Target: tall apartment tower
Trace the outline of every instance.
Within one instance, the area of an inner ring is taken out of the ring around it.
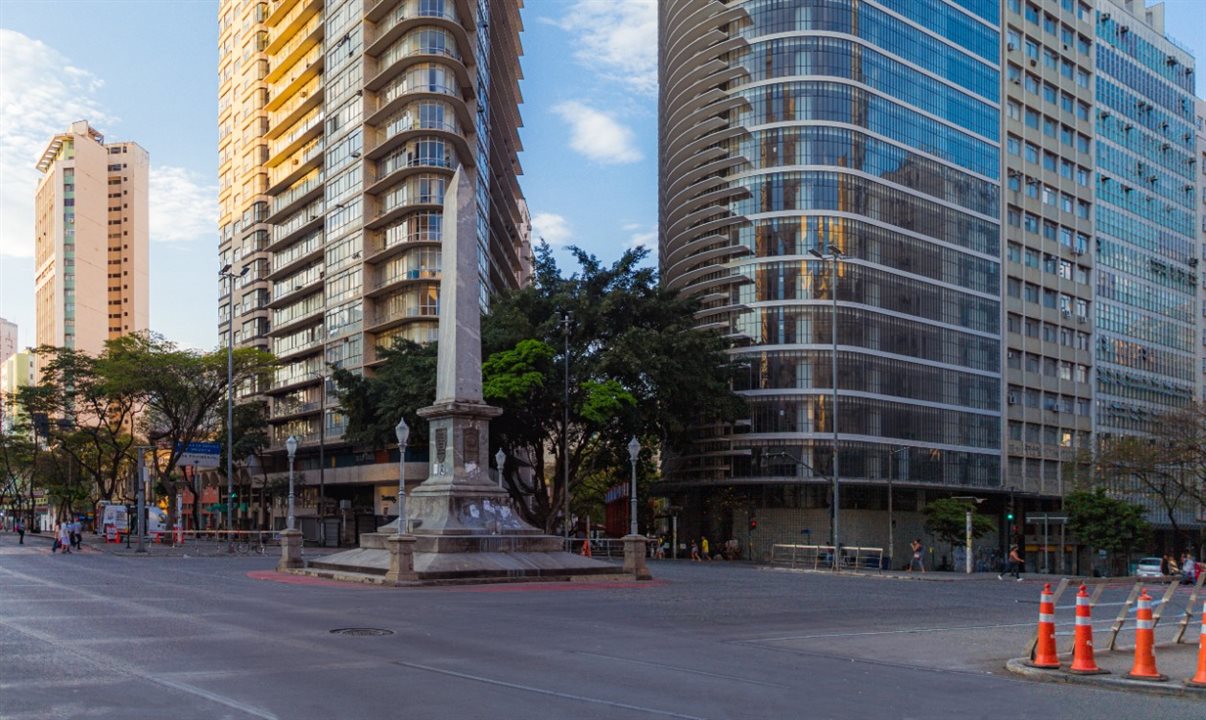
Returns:
[[[35,200],[35,290],[36,344],[66,347],[95,354],[101,352],[106,340],[149,328],[148,170],[149,154],[134,142],[105,143],[104,137],[85,121],[76,121],[67,132],[54,136],[36,166],[41,173]]]
[[[1162,414],[1182,408],[1198,396],[1201,381],[1199,213],[1198,176],[1195,140],[1194,57],[1165,34],[1162,3],[1144,8],[1144,2],[1099,0],[1096,21],[1096,130],[1097,186],[1095,259],[1097,292],[1095,354],[1098,437],[1151,432]]]
[[[1005,194],[1006,428],[1007,463],[1004,484],[1027,496],[1053,497],[1062,495],[1066,468],[1082,450],[1090,450],[1093,425],[1093,389],[1094,265],[1092,249],[1094,196],[1092,140],[1094,133],[1094,11],[1085,1],[1043,2],[1008,0],[1004,5],[1004,60]]]
[[[759,537],[750,542],[800,542],[802,527],[822,543],[831,524],[833,448],[838,445],[843,527],[861,542],[887,546],[889,528],[863,511],[887,506],[889,482],[896,484],[895,509],[913,522],[926,489],[982,496],[1002,488],[1002,384],[1001,219],[1001,4],[998,0],[892,1],[829,4],[667,0],[659,4],[660,139],[659,253],[663,282],[703,301],[702,323],[725,330],[743,344],[734,355],[750,369],[739,389],[750,404],[749,422],[711,431],[695,455],[670,458],[666,475],[713,532],[736,533],[748,510],[710,501],[734,486],[760,514]],[[903,548],[918,525],[902,523],[894,544]],[[832,285],[828,258],[835,249],[840,255]]]
[[[271,387],[258,389],[269,397],[273,444],[294,435],[308,454],[321,439],[337,445],[345,425],[326,378],[332,366],[368,373],[379,360],[378,349],[403,339],[429,343],[437,336],[444,188],[459,167],[475,188],[477,238],[484,307],[491,293],[525,284],[531,273],[530,220],[519,184],[520,0],[283,0],[255,4],[223,0],[219,9],[221,55],[219,101],[222,231],[221,261],[237,276],[231,304],[219,317],[223,333],[233,327],[235,345],[261,344],[281,361]]]

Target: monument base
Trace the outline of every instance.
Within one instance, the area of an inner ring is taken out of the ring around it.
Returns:
[[[280,541],[281,555],[278,564],[278,571],[283,571],[304,567],[304,561],[301,555],[302,539],[302,533],[298,530],[285,530],[280,533],[281,537]]]

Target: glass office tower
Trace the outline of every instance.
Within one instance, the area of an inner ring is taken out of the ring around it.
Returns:
[[[1198,325],[1194,105],[1194,58],[1164,35],[1162,6],[1144,8],[1101,0],[1097,15],[1097,207],[1095,252],[1097,267],[1097,419],[1099,436],[1148,432],[1161,414],[1186,406],[1194,399],[1197,379]]]
[[[749,367],[738,388],[749,402],[749,420],[734,427],[701,430],[698,452],[667,459],[667,483],[700,517],[701,529],[734,534],[748,511],[783,519],[762,525],[756,543],[826,539],[831,521],[835,443],[842,491],[844,541],[887,545],[887,524],[860,518],[860,510],[883,510],[890,480],[906,488],[896,508],[916,511],[924,488],[990,489],[1001,486],[1002,405],[1000,3],[996,0],[827,0],[823,2],[668,0],[660,4],[660,260],[664,283],[702,300],[701,325],[726,329],[737,342],[736,359]],[[738,503],[712,502],[723,487],[743,487]]]

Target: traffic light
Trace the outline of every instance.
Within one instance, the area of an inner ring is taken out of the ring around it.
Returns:
[[[750,517],[750,530],[757,530],[758,522],[756,518]]]
[[[1010,510],[1009,512],[1008,510],[1006,517],[1007,521],[1012,522],[1014,519],[1014,514],[1012,510]]]

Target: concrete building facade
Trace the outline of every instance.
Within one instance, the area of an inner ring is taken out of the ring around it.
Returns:
[[[31,351],[21,351],[12,354],[0,363],[0,428],[9,433],[20,419],[22,411],[21,406],[7,401],[21,388],[32,384],[34,375],[36,357]]]
[[[106,340],[149,328],[149,254],[148,191],[149,154],[135,142],[105,143],[103,136],[85,121],[76,121],[67,132],[54,136],[36,166],[42,174],[37,187],[35,202],[35,290],[36,344],[67,347],[95,354],[101,352]]]
[[[17,351],[18,343],[18,328],[17,324],[0,317],[0,364]]]
[[[479,272],[485,307],[492,293],[526,283],[531,274],[530,219],[518,182],[521,2],[514,0],[285,0],[256,4],[224,0],[219,7],[221,53],[219,103],[222,228],[221,263],[240,276],[219,318],[223,334],[233,328],[235,345],[257,345],[273,352],[281,363],[269,388],[243,388],[242,393],[268,396],[273,447],[280,448],[290,435],[300,441],[299,461],[312,485],[319,469],[317,447],[324,445],[321,475],[332,496],[374,513],[383,507],[371,485],[396,482],[396,465],[385,455],[356,455],[341,440],[345,425],[329,379],[331,367],[371,374],[381,349],[400,339],[431,342],[437,334],[444,188],[459,167],[474,187]]]
[[[1206,281],[1202,280],[1201,270],[1206,270],[1206,231],[1206,100],[1198,98],[1196,102],[1196,139],[1197,145],[1195,158],[1197,193],[1200,203],[1198,208],[1200,236],[1196,256],[1199,269],[1200,312],[1198,317],[1200,343],[1198,347],[1200,371],[1198,375],[1199,389],[1199,402],[1206,404]]]

